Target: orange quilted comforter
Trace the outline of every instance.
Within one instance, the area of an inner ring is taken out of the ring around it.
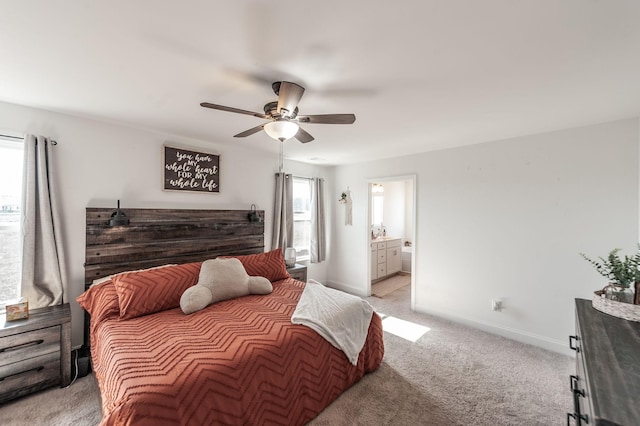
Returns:
[[[184,315],[179,308],[121,321],[117,312],[104,312],[92,315],[91,332],[93,366],[102,394],[103,416],[101,425],[150,425],[279,424],[294,425],[308,422],[366,373],[375,370],[381,363],[384,351],[381,319],[375,313],[372,318],[367,339],[356,366],[352,365],[345,355],[308,327],[291,324],[290,319],[305,284],[291,279],[275,282],[273,293],[265,296],[249,296],[218,303],[191,315]]]

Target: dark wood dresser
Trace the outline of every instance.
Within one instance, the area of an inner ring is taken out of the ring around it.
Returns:
[[[593,308],[590,300],[576,299],[576,335],[569,338],[571,349],[576,350],[576,375],[570,376],[570,384],[574,402],[574,411],[567,414],[567,424],[586,425],[640,425],[640,323],[621,319],[601,312]]]
[[[54,386],[66,386],[70,383],[71,363],[71,316],[69,304],[48,307],[30,310],[28,319],[7,322],[4,315],[0,315],[0,403],[46,388]]]

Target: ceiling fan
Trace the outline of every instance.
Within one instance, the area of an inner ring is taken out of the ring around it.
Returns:
[[[282,142],[293,137],[303,143],[307,143],[314,140],[313,136],[300,127],[299,123],[324,124],[352,124],[355,120],[355,114],[298,115],[298,104],[305,90],[302,86],[295,83],[284,81],[277,81],[271,84],[274,92],[279,100],[270,102],[264,105],[264,113],[254,112],[246,110],[204,102],[199,105],[203,107],[259,117],[270,121],[235,135],[233,137],[246,137],[263,130],[271,137]]]

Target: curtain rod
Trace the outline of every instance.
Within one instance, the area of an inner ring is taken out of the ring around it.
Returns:
[[[290,176],[297,179],[303,180],[307,180],[311,181],[315,178],[311,177],[306,177],[298,176],[291,174],[285,173],[285,177],[286,176]],[[276,174],[280,173],[284,173],[285,172],[277,172]],[[318,178],[323,180],[325,179],[323,178]]]
[[[24,138],[25,137],[21,137],[9,135],[0,134],[0,137],[8,138],[12,139],[16,139],[23,140]]]
[[[24,137],[15,136],[9,135],[0,134],[0,137],[9,138],[11,139],[24,140]],[[51,145],[57,145],[57,141],[53,140],[51,140],[49,141],[53,144]]]

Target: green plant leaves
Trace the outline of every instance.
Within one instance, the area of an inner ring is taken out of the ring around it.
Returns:
[[[637,281],[640,281],[640,244],[638,244],[638,251],[631,257],[625,255],[623,261],[619,255],[621,249],[617,248],[609,252],[607,258],[598,257],[599,261],[588,257],[583,253],[579,253],[583,258],[593,265],[598,273],[608,279],[610,283],[627,288]]]

